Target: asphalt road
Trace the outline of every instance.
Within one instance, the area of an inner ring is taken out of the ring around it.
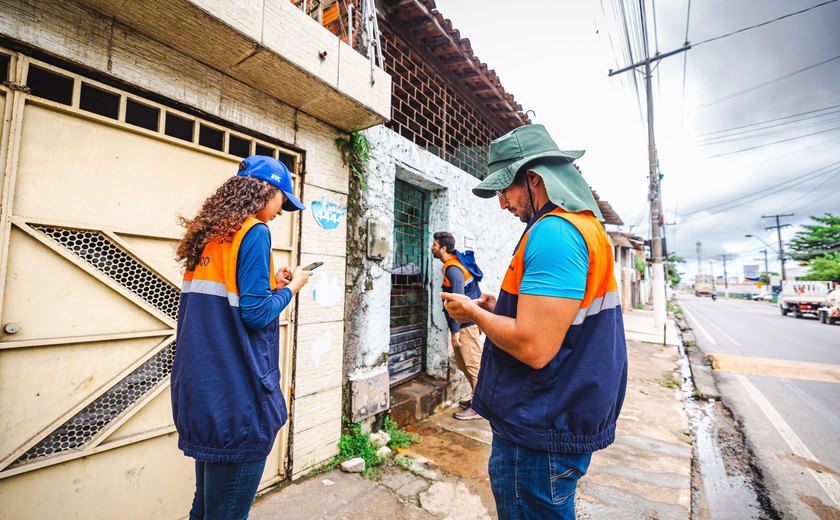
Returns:
[[[713,355],[716,381],[723,401],[743,425],[745,437],[755,456],[755,462],[764,475],[765,491],[784,518],[840,518],[840,324],[824,325],[814,318],[798,319],[782,316],[777,305],[759,302],[678,295],[679,300],[694,331],[698,346],[704,353]]]

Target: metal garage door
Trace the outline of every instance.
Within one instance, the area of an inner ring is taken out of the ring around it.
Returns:
[[[178,518],[187,512],[194,487],[193,464],[177,450],[167,387],[175,348],[174,331],[181,276],[172,252],[181,234],[176,215],[192,216],[204,198],[235,170],[240,157],[259,153],[281,158],[295,171],[300,156],[277,146],[20,55],[0,50],[0,113],[4,113],[0,154],[3,169],[0,274],[2,283],[0,359],[0,518]],[[297,222],[290,213],[272,223],[275,263],[284,266],[296,255]],[[284,477],[288,438],[284,428],[267,463],[262,488]],[[291,314],[281,316],[281,362],[283,392],[289,397],[291,365]]]

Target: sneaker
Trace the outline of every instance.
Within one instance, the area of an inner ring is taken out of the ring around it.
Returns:
[[[459,401],[459,406],[463,409],[467,409],[471,407],[471,399],[464,399]]]
[[[481,419],[482,417],[472,408],[468,408],[465,410],[454,413],[454,418],[460,420],[464,420]]]

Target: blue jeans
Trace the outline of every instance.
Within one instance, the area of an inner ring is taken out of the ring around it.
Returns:
[[[499,520],[556,519],[575,520],[575,510],[574,501],[577,482],[587,471],[592,453],[564,453],[539,451],[526,448],[510,442],[494,432],[489,467],[490,481]]]
[[[257,462],[237,463],[228,464],[224,463],[213,463],[196,461],[196,491],[189,517],[190,520],[242,520],[247,519],[265,466],[265,460]]]

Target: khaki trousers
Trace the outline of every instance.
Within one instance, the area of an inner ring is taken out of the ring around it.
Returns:
[[[453,347],[457,367],[464,373],[473,391],[476,385],[481,360],[483,345],[480,339],[482,333],[477,324],[466,328],[461,329],[460,339],[461,347]]]

